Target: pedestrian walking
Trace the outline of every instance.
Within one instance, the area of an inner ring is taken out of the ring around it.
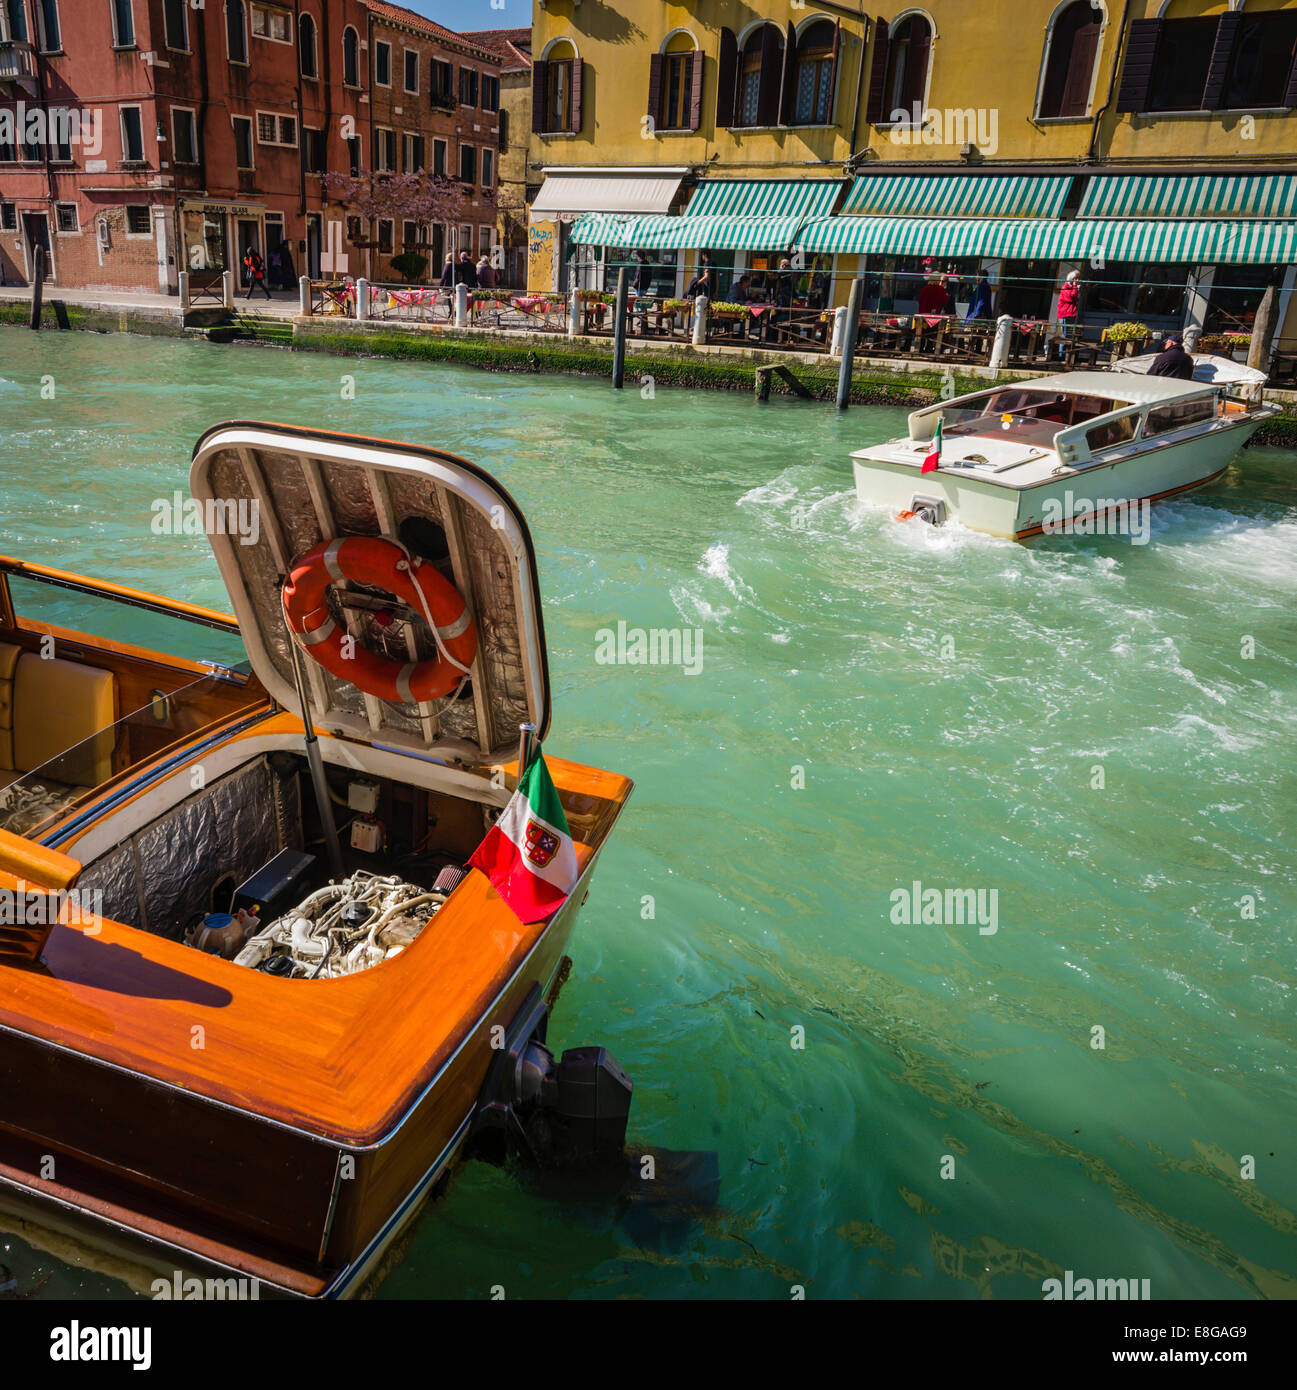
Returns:
[[[653,269],[644,251],[635,251],[635,257],[637,264],[635,275],[635,287],[637,295],[644,296],[648,294],[651,288],[653,279]]]
[[[478,286],[484,288],[494,288],[495,282],[495,273],[490,261],[489,254],[484,252],[477,263],[476,272]]]
[[[268,300],[272,298],[265,277],[265,264],[255,245],[249,244],[245,252],[243,259],[248,285],[245,298],[251,300],[254,288],[260,287]]]
[[[455,264],[453,252],[447,252],[439,283],[440,287],[448,290],[452,288],[455,282]]]

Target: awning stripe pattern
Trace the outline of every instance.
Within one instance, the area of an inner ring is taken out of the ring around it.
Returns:
[[[856,216],[819,219],[808,224],[797,239],[797,250],[846,254],[909,254],[953,257],[1046,258],[1096,263],[1136,260],[1171,263],[1282,264],[1297,260],[1297,221],[1228,220],[1183,222],[1092,218],[1067,221],[1036,219],[941,219]]]
[[[1187,176],[1094,176],[1083,194],[1078,216],[1082,217],[1193,218],[1297,218],[1297,176],[1291,175]]]
[[[789,249],[806,219],[800,216],[770,217],[700,216],[621,216],[613,214],[589,214],[573,224],[568,240],[574,245],[605,245],[649,250],[690,248],[777,251]]]
[[[1072,177],[999,176],[863,175],[855,179],[841,210],[843,215],[954,217],[1055,217],[1067,199]]]
[[[821,178],[802,179],[702,180],[693,192],[685,209],[685,216],[768,217],[818,217],[830,214],[843,185],[840,180]]]

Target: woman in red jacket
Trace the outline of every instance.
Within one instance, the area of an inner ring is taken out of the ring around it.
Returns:
[[[1066,339],[1070,334],[1074,339],[1079,331],[1081,321],[1079,313],[1081,294],[1080,271],[1071,270],[1059,291],[1056,314],[1060,330],[1058,341],[1058,353],[1060,360],[1064,357]]]

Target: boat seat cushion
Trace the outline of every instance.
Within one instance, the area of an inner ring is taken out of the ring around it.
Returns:
[[[59,658],[43,659],[35,653],[25,652],[18,659],[12,683],[12,768],[23,773],[32,771],[57,758],[58,762],[48,769],[48,775],[59,782],[81,786],[95,786],[111,777],[116,715],[115,678],[111,672]]]

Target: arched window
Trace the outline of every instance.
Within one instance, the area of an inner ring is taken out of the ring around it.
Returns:
[[[343,39],[344,61],[343,80],[345,85],[351,87],[359,87],[358,35],[353,27],[349,26],[344,29]]]
[[[243,0],[226,0],[225,10],[228,57],[230,62],[247,63],[247,44]]]
[[[1087,0],[1075,0],[1056,15],[1047,39],[1044,78],[1037,115],[1042,118],[1076,117],[1085,115],[1089,107],[1099,37],[1103,22],[1103,11]]]
[[[300,63],[300,70],[303,77],[314,79],[318,77],[315,21],[311,15],[304,13],[299,16],[298,25],[298,32]]]
[[[915,14],[900,21],[889,37],[886,86],[887,115],[890,119],[893,112],[902,111],[911,116],[916,102],[922,110],[926,96],[931,47],[931,28],[926,16]]]
[[[828,124],[831,119],[836,66],[840,37],[840,27],[826,19],[811,22],[798,35],[795,58],[794,94],[792,118],[795,124]]]
[[[767,126],[777,124],[783,63],[784,38],[775,24],[765,22],[750,32],[739,53],[735,126]]]
[[[660,52],[650,57],[650,73],[648,111],[658,129],[689,131],[698,129],[701,122],[701,96],[704,59],[692,35],[683,30],[669,36]]]
[[[542,61],[533,64],[533,130],[539,133],[577,133],[581,127],[582,84],[583,64],[571,42],[564,39],[551,44]]]

